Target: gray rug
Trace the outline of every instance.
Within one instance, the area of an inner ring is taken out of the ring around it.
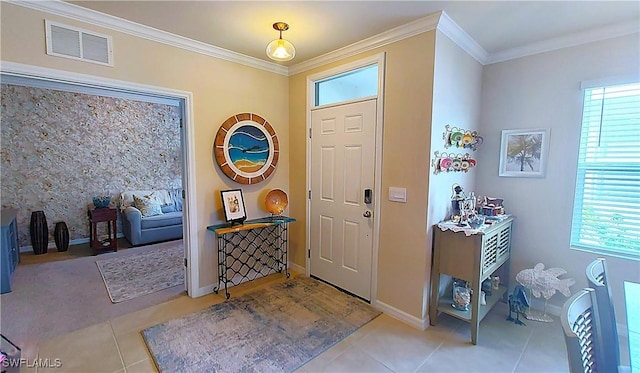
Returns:
[[[321,282],[305,277],[300,277],[283,283],[278,283],[229,300],[200,311],[143,330],[142,334],[159,370],[164,372],[291,372],[320,354],[380,314],[376,309],[358,299],[345,294]]]
[[[183,263],[184,251],[182,240],[174,245],[145,253],[95,261],[98,267],[112,302],[117,303],[163,290],[178,285],[184,284],[184,267]]]

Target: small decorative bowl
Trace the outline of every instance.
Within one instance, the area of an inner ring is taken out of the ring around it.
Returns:
[[[287,194],[283,191],[279,189],[272,189],[267,195],[265,199],[265,203],[267,211],[274,215],[280,215],[287,208],[288,202]]]
[[[97,197],[93,197],[93,203],[96,209],[97,208],[106,208],[110,205],[111,197],[109,196],[99,196]]]

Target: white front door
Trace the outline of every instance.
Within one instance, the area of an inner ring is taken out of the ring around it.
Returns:
[[[371,300],[371,283],[374,221],[377,217],[372,216],[376,201],[365,202],[365,194],[373,199],[375,160],[376,113],[377,99],[319,109],[312,111],[311,164],[311,215],[310,274],[367,300]]]

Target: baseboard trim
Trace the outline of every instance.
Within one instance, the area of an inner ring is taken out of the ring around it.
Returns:
[[[294,263],[289,262],[289,269],[301,274],[306,274],[306,270],[305,267],[303,267]]]
[[[375,301],[373,305],[374,307],[390,316],[399,320],[411,326],[420,330],[425,330],[429,324],[428,317],[424,319],[418,318],[385,303],[380,301]]]
[[[68,245],[77,245],[89,243],[89,238],[80,238],[78,239],[70,240]],[[22,253],[23,252],[32,252],[33,250],[32,244],[27,246],[23,246],[18,250]],[[55,241],[49,241],[47,248],[50,249],[56,249]],[[124,235],[122,233],[118,233],[115,238],[124,238]]]
[[[198,288],[191,294],[188,295],[192,298],[196,298],[210,294],[214,292],[213,289],[216,285],[212,284],[207,286]]]

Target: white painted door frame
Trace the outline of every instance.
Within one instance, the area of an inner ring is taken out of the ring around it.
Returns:
[[[189,296],[194,297],[206,294],[202,291],[211,287],[198,288],[199,269],[197,265],[198,252],[197,217],[195,210],[195,161],[194,154],[195,142],[194,125],[193,118],[192,93],[160,87],[140,84],[59,70],[17,63],[2,61],[0,65],[0,73],[4,76],[36,80],[46,87],[47,82],[52,85],[57,84],[62,84],[96,90],[103,90],[119,92],[124,96],[139,95],[170,99],[179,100],[184,121],[182,127],[183,145],[182,149],[183,163],[183,183],[182,187],[186,194],[183,206],[183,240],[189,264],[186,269],[186,289]]]
[[[315,83],[325,79],[367,66],[378,64],[378,95],[374,96],[377,100],[375,147],[376,151],[375,156],[374,204],[373,215],[374,220],[373,227],[373,242],[371,278],[371,304],[375,306],[377,297],[377,277],[380,221],[381,191],[383,130],[385,53],[375,55],[345,64],[307,77],[306,130],[307,128],[306,161],[307,166],[306,179],[307,190],[311,191],[311,140],[310,135],[312,122],[311,111],[315,109],[349,103],[373,98],[371,96],[356,100],[347,101],[329,105],[315,106]],[[311,222],[311,201],[307,195],[306,212],[306,251],[310,250]],[[306,275],[310,276],[310,259],[307,253],[305,269]]]

